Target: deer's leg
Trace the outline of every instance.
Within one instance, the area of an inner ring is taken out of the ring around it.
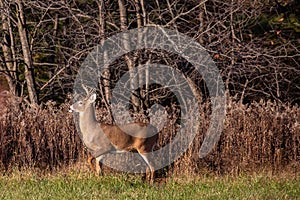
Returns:
[[[139,153],[140,155],[146,163],[148,167],[146,171],[146,178],[148,178],[148,180],[152,183],[154,180],[154,175],[155,171],[153,166],[150,164],[149,160],[146,155]],[[147,170],[150,170],[150,174],[149,176],[149,171]]]
[[[100,155],[100,156],[96,158],[96,171],[97,175],[101,175],[102,176],[103,175],[102,168],[102,164],[101,160],[103,159],[104,155]]]
[[[90,154],[92,153],[88,153],[88,160],[87,158],[89,166],[89,167],[93,172],[95,170],[93,165],[93,161],[94,157]]]

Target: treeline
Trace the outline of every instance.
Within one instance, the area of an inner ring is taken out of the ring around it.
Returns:
[[[188,0],[163,1],[121,0],[116,1],[108,0],[102,1],[98,0],[52,1],[20,1],[0,0],[1,18],[1,31],[0,68],[1,78],[6,80],[8,89],[15,95],[27,98],[32,103],[45,102],[50,99],[61,103],[68,93],[72,91],[73,81],[82,62],[93,47],[99,44],[108,37],[118,32],[129,29],[153,25],[158,25],[181,32],[191,37],[202,45],[210,54],[221,72],[226,87],[232,96],[243,102],[250,102],[254,100],[267,99],[293,103],[299,103],[300,91],[299,42],[300,28],[300,19],[298,14],[300,11],[299,0],[275,1],[228,0],[224,1],[214,0],[210,1]],[[181,70],[187,63],[176,64],[173,57],[167,54],[161,59],[155,60],[146,55],[152,54],[159,56],[162,52],[147,50],[147,53],[133,52],[127,58],[113,64],[112,69],[120,70],[131,69],[149,61],[163,62]],[[103,83],[105,90],[103,94],[109,99],[112,89],[120,74],[109,70],[104,76]],[[143,108],[143,102],[133,98],[134,104]],[[195,82],[199,85],[202,80],[199,76]]]

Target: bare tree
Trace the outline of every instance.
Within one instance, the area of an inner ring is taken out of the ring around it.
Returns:
[[[14,95],[17,95],[18,73],[17,75],[17,64],[15,54],[15,49],[14,38],[10,16],[10,5],[5,1],[1,0],[0,3],[1,16],[2,24],[3,38],[3,42],[1,43],[3,54],[3,65],[0,66],[1,71],[4,72],[9,88],[10,92]]]
[[[107,52],[104,52],[103,58],[105,66],[104,67],[104,71],[102,76],[103,80],[104,93],[104,97],[106,102],[110,102],[111,96],[111,86],[110,81],[111,77],[109,67],[107,64],[108,59],[108,55]],[[106,25],[106,21],[105,16],[106,18],[106,13],[105,2],[101,0],[98,0],[97,2],[99,10],[99,34],[101,38],[101,45],[103,45],[105,40]]]
[[[129,70],[130,76],[130,83],[131,89],[136,88],[137,88],[138,84],[138,77],[134,75],[136,70],[135,67],[135,65],[136,57],[131,57],[127,54],[126,53],[125,58]],[[128,22],[127,18],[128,18],[125,4],[124,0],[118,0],[119,7],[120,13],[120,23],[121,29],[122,31],[126,31],[128,28]],[[139,95],[137,91],[134,91],[131,99],[133,106],[133,107],[136,112],[140,107],[140,102],[138,97]],[[124,37],[123,43],[125,51],[129,51],[130,47],[129,46],[129,39],[127,35],[125,33],[125,39]]]
[[[32,58],[29,41],[28,39],[28,35],[26,27],[26,19],[24,13],[23,3],[19,0],[16,0],[16,5],[18,14],[17,15],[17,20],[18,32],[19,32],[22,49],[25,67],[25,76],[30,102],[34,104],[38,103],[38,98],[35,86],[33,65]]]

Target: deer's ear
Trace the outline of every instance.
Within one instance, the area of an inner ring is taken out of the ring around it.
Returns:
[[[92,103],[96,100],[96,94],[92,94],[89,99],[89,102]]]

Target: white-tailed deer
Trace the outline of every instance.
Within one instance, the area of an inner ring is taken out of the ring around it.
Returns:
[[[149,159],[147,154],[152,151],[155,144],[157,140],[156,128],[154,126],[143,123],[134,123],[121,126],[111,125],[101,123],[96,120],[95,109],[94,103],[96,99],[96,93],[89,94],[88,92],[87,97],[74,103],[74,104],[70,106],[70,111],[79,112],[79,124],[80,130],[82,134],[82,139],[87,148],[93,152],[93,155],[96,159],[96,170],[97,174],[102,174],[102,167],[101,160],[105,154],[112,153],[120,153],[122,152],[136,150],[143,159],[147,165],[150,171],[149,175],[146,169],[146,178],[149,178],[150,182],[154,180],[154,168],[151,163]],[[128,132],[133,134],[129,135]]]

